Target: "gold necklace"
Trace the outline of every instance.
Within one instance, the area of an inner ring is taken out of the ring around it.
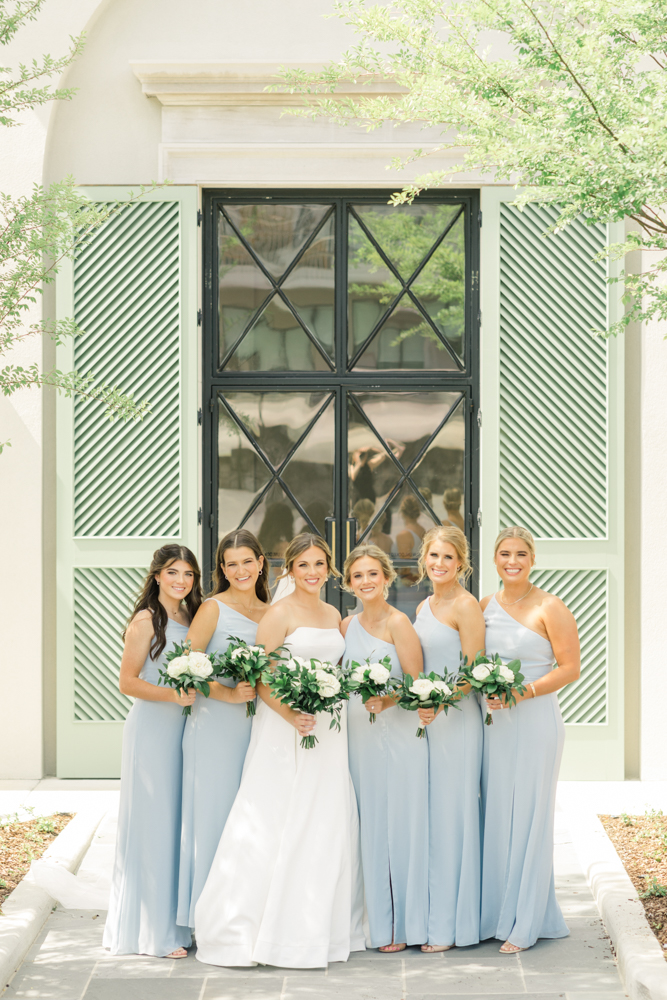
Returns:
[[[501,593],[501,601],[504,606],[511,606],[518,603],[524,599],[529,595],[533,588],[534,584],[531,584],[529,590],[524,595],[513,602],[508,603],[504,601]]]

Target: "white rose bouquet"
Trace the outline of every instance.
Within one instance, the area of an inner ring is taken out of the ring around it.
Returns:
[[[238,682],[245,681],[255,688],[258,681],[265,680],[270,667],[270,659],[267,655],[263,645],[251,645],[243,640],[230,636],[230,643],[226,651],[218,657],[215,669],[216,676],[232,678]],[[255,701],[248,701],[246,705],[246,717],[251,717],[255,715]]]
[[[193,688],[205,697],[209,697],[210,689],[208,680],[214,672],[214,667],[208,655],[202,652],[192,651],[189,639],[182,645],[174,643],[172,650],[165,655],[165,660],[167,665],[165,670],[159,669],[159,678],[158,683],[177,689],[181,688],[187,691]],[[185,706],[182,715],[191,715],[191,706]]]
[[[441,705],[446,714],[451,706],[460,711],[456,702],[460,700],[460,693],[456,691],[456,676],[447,674],[441,676],[432,671],[428,674],[422,673],[414,680],[410,674],[404,674],[403,680],[395,687],[394,694],[400,707],[409,711],[415,711],[419,708],[433,708],[436,712]],[[426,733],[426,728],[420,725],[416,732],[416,737],[423,738]]]
[[[347,661],[345,675],[349,690],[358,692],[361,696],[364,704],[372,697],[382,697],[393,693],[389,683],[391,675],[391,659],[387,655],[379,661],[370,662],[370,656],[362,665],[354,661]],[[369,713],[370,724],[376,722],[376,713]]]
[[[486,699],[493,697],[504,698],[509,706],[516,705],[515,691],[522,695],[525,690],[523,683],[524,677],[520,671],[521,663],[517,658],[505,664],[498,654],[488,657],[480,653],[470,665],[464,656],[459,676],[460,681],[470,684],[471,688],[476,691]],[[489,725],[493,724],[493,717],[491,712],[487,711],[484,724]]]
[[[316,659],[306,660],[300,657],[289,655],[278,659],[272,672],[267,674],[263,681],[271,688],[273,697],[297,711],[313,715],[322,712],[326,712],[332,715],[330,726],[340,732],[340,716],[343,702],[349,698],[349,689],[346,679],[337,668],[330,663]],[[312,749],[318,741],[312,733],[301,738],[301,748]],[[271,657],[275,659],[275,651]]]

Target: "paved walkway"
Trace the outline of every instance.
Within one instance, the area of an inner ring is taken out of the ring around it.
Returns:
[[[619,1000],[625,997],[610,946],[559,811],[556,840],[557,893],[572,933],[567,940],[541,941],[532,949],[516,956],[499,956],[497,941],[437,955],[424,955],[416,948],[397,955],[382,955],[375,951],[353,955],[348,963],[332,964],[327,971],[289,971],[272,968],[225,969],[199,964],[191,953],[186,960],[176,961],[139,956],[110,957],[101,946],[105,913],[56,909],[2,997],[59,1000],[332,1000],[463,1000]],[[81,868],[93,872],[111,869],[115,827],[113,810],[104,822]],[[22,799],[41,811],[54,807],[56,788],[41,786]],[[77,808],[77,798],[87,793],[61,784],[57,808]],[[117,801],[116,787],[99,783],[93,793],[108,795],[110,803]],[[21,791],[0,786],[0,812],[7,812],[8,796]]]

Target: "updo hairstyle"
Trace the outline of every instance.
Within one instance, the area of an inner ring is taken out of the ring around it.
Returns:
[[[351,580],[351,568],[356,561],[364,557],[372,558],[379,563],[385,579],[384,598],[388,597],[389,587],[396,578],[397,574],[387,554],[377,545],[369,543],[356,546],[348,555],[344,563],[342,588],[349,593],[353,592],[350,584]]]
[[[327,574],[340,578],[341,574],[334,566],[332,552],[326,540],[316,533],[304,532],[294,537],[287,547],[284,557],[284,570],[279,580],[291,573],[295,562],[305,551],[311,547],[319,548],[326,557],[327,569]]]
[[[419,583],[427,576],[425,560],[430,546],[435,540],[451,544],[455,549],[461,568],[457,572],[458,582],[464,586],[472,573],[472,568],[469,557],[469,547],[467,539],[463,531],[455,526],[437,526],[428,531],[423,539],[418,561],[419,573]]]

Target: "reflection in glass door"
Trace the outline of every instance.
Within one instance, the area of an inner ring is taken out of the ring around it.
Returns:
[[[220,536],[242,525],[257,533],[272,564],[272,578],[279,574],[286,543],[301,530],[318,531],[332,543],[339,568],[355,539],[374,542],[390,554],[399,573],[390,595],[391,602],[411,615],[427,589],[418,581],[417,558],[423,534],[434,524],[449,523],[462,527],[475,547],[477,502],[476,453],[477,361],[477,265],[478,237],[476,192],[422,197],[415,206],[388,207],[385,194],[336,195],[312,192],[302,199],[279,193],[255,198],[211,192],[204,201],[204,401],[203,438],[205,474],[203,512],[205,557],[209,562]],[[329,587],[328,599],[345,607],[345,599],[338,587]]]

